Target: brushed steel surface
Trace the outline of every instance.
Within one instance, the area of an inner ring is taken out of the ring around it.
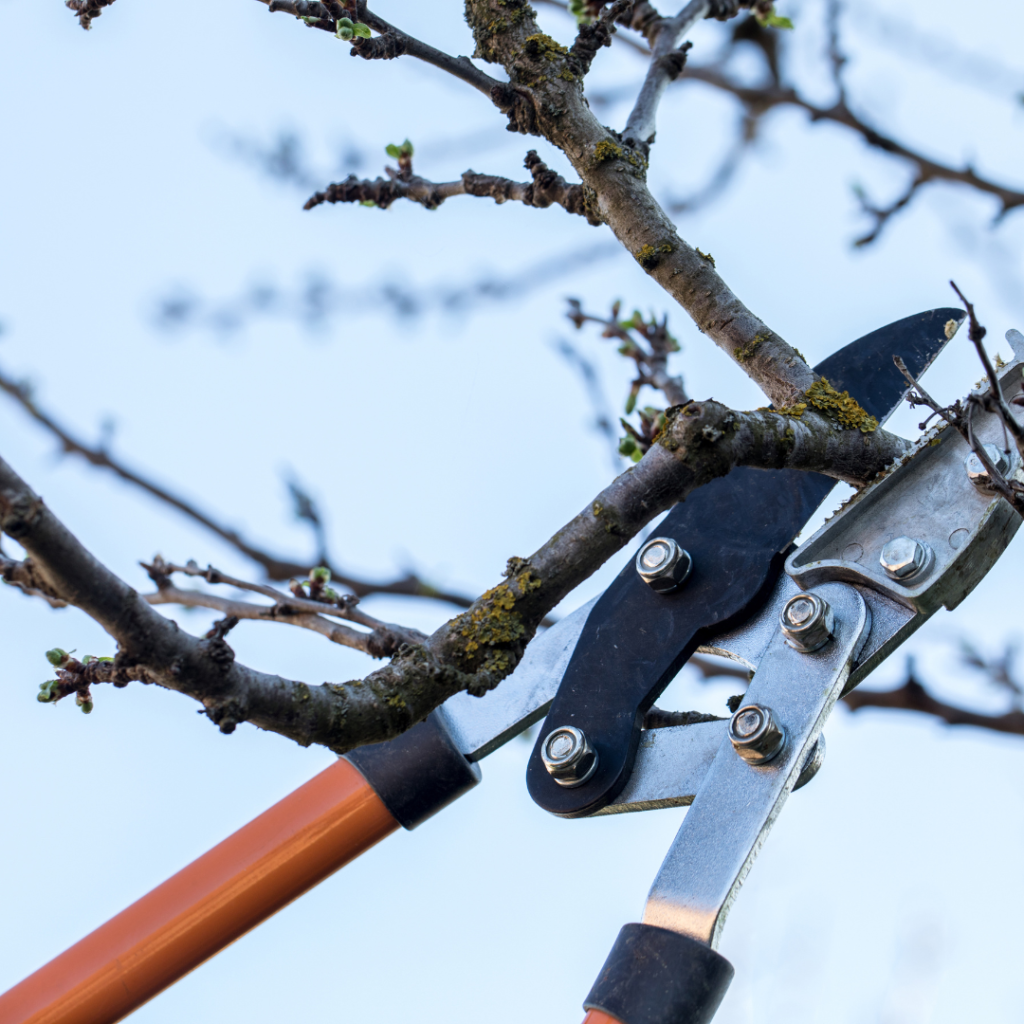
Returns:
[[[789,647],[778,629],[747,691],[746,701],[769,706],[787,736],[784,748],[769,764],[751,766],[740,758],[725,736],[650,891],[642,922],[673,930],[715,947],[729,908],[781,808],[800,775],[824,723],[845,686],[856,653],[869,629],[869,615],[864,600],[854,587],[831,582],[815,589],[832,607],[835,618],[834,640],[815,653],[801,653]]]

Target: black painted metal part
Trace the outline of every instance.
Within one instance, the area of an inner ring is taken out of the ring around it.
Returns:
[[[624,1024],[707,1024],[715,1014],[734,976],[734,968],[723,956],[697,940],[659,927],[633,923],[622,928],[608,957],[584,1004],[586,1010],[601,1010]]]
[[[475,786],[481,779],[480,767],[469,762],[454,744],[440,716],[433,713],[426,719],[393,740],[357,748],[346,755],[372,787],[396,820],[406,829],[413,829]]]
[[[533,751],[527,770],[527,783],[531,796],[543,808],[561,817],[586,817],[610,803],[623,790],[632,769],[645,713],[699,645],[712,635],[748,619],[770,594],[792,540],[835,484],[832,478],[812,473],[739,468],[703,487],[673,509],[657,530],[658,535],[674,538],[694,558],[690,580],[676,591],[658,594],[642,581],[630,562],[593,607]],[[947,344],[947,324],[963,320],[963,311],[945,307],[906,318],[854,341],[814,368],[840,391],[848,390],[870,414],[883,421],[899,406],[908,387],[892,360],[898,354],[916,378]],[[572,725],[582,730],[598,754],[598,769],[586,783],[571,789],[560,787],[544,768],[540,747],[551,729]]]

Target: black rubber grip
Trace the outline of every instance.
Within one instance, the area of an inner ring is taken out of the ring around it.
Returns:
[[[481,773],[477,765],[469,762],[454,744],[440,716],[435,712],[407,732],[387,742],[360,747],[346,755],[369,783],[398,822],[406,829],[413,829],[475,786],[480,781]]]
[[[708,1024],[723,999],[734,974],[733,966],[715,950],[693,939],[662,928],[633,923],[623,926],[598,978],[584,1003],[584,1008],[601,1010],[625,1024]]]

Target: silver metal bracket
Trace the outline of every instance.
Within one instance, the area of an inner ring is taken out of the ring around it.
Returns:
[[[834,611],[834,639],[815,653],[802,653],[788,646],[780,630],[776,630],[744,699],[770,708],[787,735],[786,744],[776,758],[762,766],[751,766],[738,755],[725,732],[691,807],[650,891],[642,922],[690,936],[714,948],[733,899],[776,817],[798,780],[828,716],[844,688],[857,653],[869,630],[869,613],[864,600],[855,588],[833,582],[814,589]]]

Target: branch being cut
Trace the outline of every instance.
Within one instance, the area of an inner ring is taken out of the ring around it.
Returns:
[[[510,559],[505,579],[423,642],[401,646],[390,663],[361,681],[313,686],[262,673],[238,664],[223,637],[196,639],[159,615],[148,602],[93,558],[6,463],[0,461],[0,529],[24,547],[50,593],[90,614],[119,644],[111,681],[143,680],[182,692],[201,702],[208,716],[227,733],[244,720],[305,744],[320,743],[339,753],[358,745],[392,738],[423,718],[451,695],[464,690],[481,696],[512,672],[545,615],[650,521],[699,486],[739,465],[811,470],[858,482],[872,478],[906,450],[908,442],[880,430],[837,429],[834,422],[808,408],[799,416],[765,411],[737,413],[714,402],[690,403],[670,411],[659,443],[634,467],[616,479],[577,516],[528,559]]]
[[[279,557],[256,547],[237,532],[219,523],[198,508],[118,461],[102,446],[90,446],[72,435],[36,404],[28,387],[0,371],[0,390],[11,396],[32,418],[57,438],[64,453],[80,456],[93,466],[109,470],[125,481],[177,510],[221,539],[262,567],[270,580],[283,580],[306,575],[310,568],[310,564]],[[438,590],[411,573],[388,583],[374,583],[352,577],[341,572],[324,559],[322,564],[331,570],[335,582],[349,589],[358,597],[383,594],[429,598],[447,602],[465,608],[471,603],[465,596]]]
[[[316,193],[304,204],[304,209],[309,210],[323,203],[358,203],[386,208],[398,199],[406,199],[418,203],[428,209],[436,209],[446,199],[456,195],[468,195],[493,198],[498,205],[512,199],[527,206],[545,208],[557,203],[570,213],[583,216],[593,225],[601,224],[600,219],[588,205],[583,187],[578,184],[570,184],[545,164],[534,150],[529,150],[524,163],[534,179],[528,183],[520,183],[498,176],[479,174],[470,170],[463,173],[461,180],[444,183],[433,183],[411,172],[411,164],[407,175],[388,167],[389,179],[362,180],[352,174],[343,182],[330,185],[326,191]]]

